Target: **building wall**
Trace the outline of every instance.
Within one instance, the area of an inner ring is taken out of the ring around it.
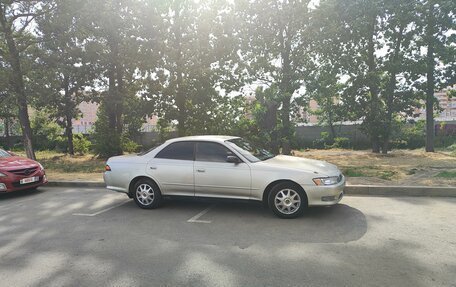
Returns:
[[[454,97],[450,98],[448,94],[448,90],[444,90],[442,91],[436,92],[434,95],[436,98],[439,106],[441,110],[438,114],[435,119],[437,121],[456,121],[456,97]],[[421,120],[426,118],[426,110],[424,107],[423,109],[418,109],[416,112]]]

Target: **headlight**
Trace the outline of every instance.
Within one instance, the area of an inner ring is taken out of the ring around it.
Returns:
[[[314,178],[313,181],[317,186],[332,185],[336,184],[340,181],[340,177],[338,176],[334,176],[332,177],[326,177],[318,178]]]
[[[44,168],[39,162],[38,164],[41,170],[44,170]]]
[[[0,172],[0,177],[5,177],[8,176],[4,174]]]

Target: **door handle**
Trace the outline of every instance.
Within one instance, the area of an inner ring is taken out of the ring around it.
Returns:
[[[197,173],[198,172],[202,173],[205,172],[205,169],[197,169]]]

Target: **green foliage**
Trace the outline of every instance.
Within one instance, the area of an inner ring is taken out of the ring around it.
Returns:
[[[74,134],[73,137],[74,152],[80,155],[84,155],[88,153],[89,153],[92,143],[82,134]]]
[[[144,121],[144,116],[141,116],[140,110],[128,109],[124,117],[124,125],[121,133],[118,132],[116,128],[110,127],[106,109],[106,105],[102,104],[99,108],[97,115],[98,117],[96,122],[95,122],[93,134],[94,141],[93,148],[95,153],[102,158],[107,158],[111,156],[122,154],[124,151],[130,153],[139,151],[141,147],[132,140],[135,136],[138,136],[140,127]],[[140,103],[141,99],[137,99],[132,102]]]
[[[334,137],[334,142],[332,146],[334,148],[342,148],[347,149],[351,147],[351,144],[349,138],[343,137],[336,137],[335,139]]]
[[[447,150],[452,152],[456,152],[456,143],[455,143],[450,146],[446,148]]]
[[[436,177],[452,179],[456,178],[456,171],[443,171],[439,173],[434,177]]]
[[[105,105],[101,104],[99,108],[97,114],[97,120],[94,125],[93,136],[94,141],[93,145],[93,149],[96,155],[102,158],[107,158],[114,155],[118,155],[122,154],[121,143],[121,134],[118,133],[116,129],[109,126],[109,120],[107,114]]]
[[[140,145],[133,141],[127,138],[123,137],[122,140],[122,148],[123,152],[130,153],[135,153],[140,151],[141,147]]]
[[[321,132],[320,134],[320,138],[313,141],[313,147],[317,149],[323,149],[327,148],[332,145],[332,143],[329,132]]]
[[[55,122],[49,119],[49,115],[44,111],[35,111],[35,112],[31,121],[31,125],[35,142],[35,148],[38,150],[52,150],[56,149],[61,151],[64,147],[63,129]]]
[[[393,138],[393,148],[400,148],[415,149],[419,148],[424,147],[425,143],[425,121],[419,121],[415,123],[404,124],[399,125],[399,130],[395,134]]]
[[[343,169],[343,174],[348,177],[363,177],[368,176],[364,173],[363,173],[361,169],[355,167],[353,168],[347,168]]]

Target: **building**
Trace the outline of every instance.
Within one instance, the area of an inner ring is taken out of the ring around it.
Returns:
[[[82,133],[87,134],[92,130],[97,119],[97,113],[99,106],[99,104],[91,102],[82,102],[78,107],[81,113],[80,118],[72,120],[73,128],[73,133]],[[143,124],[142,131],[147,132],[155,130],[157,124],[158,118],[157,116],[153,116],[146,119],[145,123]]]
[[[456,97],[449,97],[449,89],[445,89],[434,94],[437,100],[440,110],[435,118],[435,122],[439,122],[456,121]],[[426,110],[424,104],[422,109],[418,109],[416,112],[419,118],[425,120],[426,116]]]

